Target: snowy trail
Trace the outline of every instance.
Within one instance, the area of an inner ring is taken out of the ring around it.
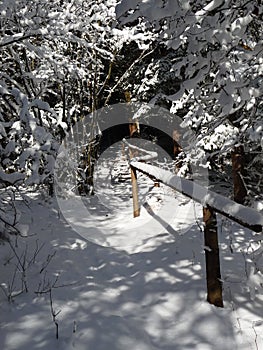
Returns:
[[[222,219],[219,225],[223,274],[225,309],[219,309],[206,302],[205,264],[202,233],[200,229],[201,207],[191,201],[163,186],[155,189],[145,177],[139,179],[142,212],[139,218],[133,219],[128,177],[112,185],[112,167],[104,163],[97,182],[98,197],[83,200],[83,212],[75,209],[75,201],[64,201],[64,214],[68,220],[64,219],[55,201],[46,202],[32,195],[28,198],[28,207],[22,202],[17,203],[22,213],[24,234],[29,236],[18,240],[16,249],[21,257],[27,250],[27,260],[31,261],[37,245],[43,247],[26,271],[29,291],[14,298],[13,303],[8,303],[4,294],[0,293],[0,344],[2,350],[48,350],[52,349],[75,350],[190,350],[257,350],[263,348],[262,325],[263,296],[258,294],[253,302],[241,282],[247,276],[242,252],[246,247],[246,238],[252,235]],[[21,273],[14,274],[17,263],[11,249],[6,246],[0,246],[1,266],[5,266],[1,275],[1,285],[6,292],[14,277],[14,291],[19,290],[21,283]],[[54,310],[59,313],[56,318],[60,339],[55,339],[55,325],[52,321],[49,295],[46,291],[51,286]],[[113,175],[114,182],[118,174]],[[230,251],[230,237],[232,246]]]
[[[95,191],[95,196],[87,198],[79,197],[74,195],[70,196],[65,199],[59,199],[60,210],[67,221],[81,236],[90,241],[107,247],[111,247],[131,253],[147,249],[147,243],[152,239],[162,236],[168,236],[164,239],[172,239],[179,234],[187,230],[200,219],[201,207],[177,192],[172,190],[168,186],[154,187],[154,182],[146,176],[138,173],[138,187],[141,215],[134,219],[132,211],[133,205],[130,170],[128,161],[116,147],[110,147],[103,155],[100,159],[95,169],[95,177],[94,181]]]
[[[195,348],[200,349],[221,349],[224,343],[222,339],[214,340],[220,330],[229,345],[225,349],[235,349],[235,343],[228,311],[220,312],[205,302],[203,261],[200,246],[200,233],[194,227],[187,233],[177,237],[171,237],[167,234],[160,237],[152,237],[146,244],[147,248],[133,253],[128,253],[111,248],[104,248],[85,241],[77,236],[72,230],[57,219],[57,214],[40,205],[33,205],[32,209],[34,219],[33,228],[35,232],[39,230],[43,232],[41,239],[46,245],[42,255],[42,260],[49,252],[58,251],[47,271],[46,279],[54,280],[54,274],[59,272],[59,284],[64,287],[53,289],[54,307],[62,312],[58,315],[59,333],[59,341],[54,340],[55,330],[50,314],[48,296],[44,295],[37,296],[32,292],[15,299],[12,305],[1,303],[1,322],[2,326],[1,341],[4,350],[31,349],[90,349],[103,350],[108,348],[122,350],[145,349],[149,350],[162,349],[167,350]],[[30,283],[36,286],[43,277],[37,274],[39,264],[30,273]],[[50,223],[48,229],[39,226],[39,220]],[[73,334],[74,320],[77,328]],[[194,332],[189,334],[191,328]]]

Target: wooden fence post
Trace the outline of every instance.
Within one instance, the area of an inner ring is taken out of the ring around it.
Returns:
[[[131,177],[132,187],[133,205],[133,216],[135,217],[139,217],[140,215],[140,209],[138,196],[138,192],[137,175],[136,170],[135,168],[131,166]]]
[[[223,307],[222,286],[221,281],[220,264],[219,249],[218,242],[217,225],[216,214],[212,208],[209,207],[203,208],[204,230],[205,251],[206,267],[207,293],[207,301],[212,304],[218,307]]]

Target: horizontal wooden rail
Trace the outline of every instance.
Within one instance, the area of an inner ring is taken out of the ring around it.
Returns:
[[[121,141],[125,144],[124,145],[128,146],[130,150],[137,151],[141,153],[144,153],[145,155],[138,157],[132,157],[132,160],[135,161],[148,161],[159,158],[158,157],[158,153],[157,152],[145,150],[141,148],[131,144],[125,139],[124,139]]]
[[[131,167],[149,176],[155,177],[159,181],[201,204],[205,207],[210,207],[215,211],[237,223],[255,232],[262,232],[263,228],[263,216],[257,211],[253,209],[237,203],[232,200],[225,197],[212,191],[211,191],[195,182],[179,177],[168,171],[161,169],[156,166],[151,165],[139,162],[137,160],[132,159],[130,163]]]

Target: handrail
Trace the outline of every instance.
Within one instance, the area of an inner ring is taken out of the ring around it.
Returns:
[[[122,142],[131,149],[137,151],[147,154],[145,156],[137,157],[133,157],[132,160],[135,161],[147,161],[152,160],[158,158],[158,154],[157,152],[145,150],[129,143],[126,139],[123,139]]]
[[[253,209],[237,203],[232,200],[214,192],[192,181],[180,177],[168,171],[155,166],[139,162],[138,162],[136,158],[130,161],[130,166],[139,171],[147,175],[155,178],[159,181],[201,204],[205,207],[211,207],[213,210],[247,228],[255,232],[262,232],[263,228],[263,216],[257,211]]]
[[[138,198],[137,171],[141,172],[152,178],[153,178],[201,204],[203,207],[204,233],[204,237],[205,245],[210,249],[205,251],[207,291],[207,301],[212,304],[218,307],[223,307],[223,296],[221,279],[219,247],[218,240],[216,212],[249,229],[256,232],[262,232],[263,228],[263,216],[257,211],[251,208],[246,207],[208,189],[195,182],[179,177],[171,172],[149,164],[144,161],[153,159],[153,152],[146,151],[130,144],[125,139],[124,143],[132,149],[146,153],[147,156],[132,158],[134,152],[130,152],[130,162],[133,196],[134,217],[139,216],[140,212]]]

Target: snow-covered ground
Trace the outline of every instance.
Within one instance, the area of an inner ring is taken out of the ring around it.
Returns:
[[[141,208],[141,217],[134,219],[132,215],[132,201],[127,168],[116,168],[112,158],[110,163],[105,157],[97,166],[97,196],[83,201],[88,213],[86,216],[74,209],[74,201],[57,201],[28,191],[15,203],[21,212],[21,231],[25,237],[13,237],[11,241],[0,246],[0,270],[1,274],[0,305],[0,348],[4,350],[48,350],[52,349],[77,350],[233,350],[258,350],[263,348],[263,297],[257,289],[253,294],[253,280],[247,255],[252,243],[258,236],[219,216],[219,233],[221,257],[221,269],[224,291],[224,309],[216,308],[206,302],[205,263],[201,216],[201,207],[165,186],[155,187],[143,176],[139,176]],[[19,295],[21,288],[29,290]]]

